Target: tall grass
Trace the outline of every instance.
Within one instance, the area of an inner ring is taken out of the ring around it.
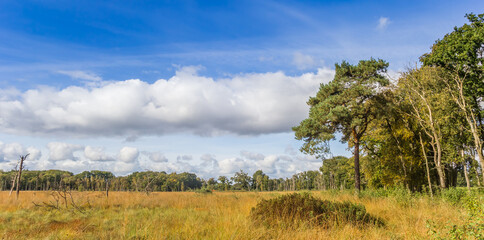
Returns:
[[[312,196],[318,199],[341,202],[347,201],[365,206],[367,212],[384,220],[385,227],[369,225],[363,228],[350,224],[339,224],[327,229],[307,224],[289,230],[285,228],[268,228],[253,222],[249,216],[252,208],[263,199],[273,199],[288,192],[217,192],[213,194],[204,194],[189,192],[178,193],[156,192],[150,194],[129,192],[111,192],[108,199],[101,192],[73,192],[73,197],[78,205],[87,206],[82,212],[70,207],[57,209],[36,206],[32,203],[50,202],[52,198],[48,192],[21,192],[19,201],[8,197],[8,192],[0,192],[0,236],[4,239],[424,239],[429,237],[426,225],[428,220],[435,222],[450,222],[461,225],[465,220],[465,211],[445,201],[431,200],[425,196],[411,196],[411,204],[402,204],[397,196],[357,196],[350,192],[310,192]]]

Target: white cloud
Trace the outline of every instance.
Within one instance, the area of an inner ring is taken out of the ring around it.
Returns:
[[[293,63],[298,69],[303,70],[310,68],[315,66],[316,63],[312,56],[303,54],[300,52],[295,52],[293,56]]]
[[[0,162],[3,161],[8,161],[17,162],[22,154],[23,155],[29,154],[29,155],[26,160],[29,161],[34,161],[40,158],[41,154],[40,150],[34,147],[24,147],[22,144],[18,143],[4,143],[0,142]]]
[[[245,150],[240,152],[241,156],[247,159],[252,160],[261,160],[265,158],[265,156],[263,154],[257,153],[246,151]]]
[[[239,158],[230,158],[219,161],[220,171],[221,174],[232,174],[242,169],[242,170],[247,171],[248,168],[249,170],[250,165],[246,160]]]
[[[189,155],[180,155],[182,156],[177,156],[177,161],[189,161],[193,159],[193,156]]]
[[[100,147],[96,147],[86,146],[84,150],[84,156],[88,159],[92,161],[114,161],[115,159],[113,157],[109,156],[105,153],[104,149]]]
[[[139,155],[139,152],[137,148],[131,147],[123,147],[120,151],[118,156],[121,161],[125,163],[132,163],[136,161]]]
[[[46,169],[53,169],[51,168],[59,169],[67,171],[75,172],[79,172],[81,168],[82,169],[90,170],[87,162],[77,159],[68,159],[64,160],[57,161],[52,165],[48,166],[48,168],[43,168]]]
[[[0,90],[0,101],[7,101],[11,99],[15,98],[21,95],[21,92],[15,88],[13,88],[9,87],[11,88],[1,89]]]
[[[60,70],[62,71],[57,71],[57,73],[63,74],[75,79],[78,79],[92,81],[97,82],[102,81],[102,78],[94,73],[83,71],[78,70],[70,71]]]
[[[27,161],[33,161],[37,160],[41,158],[42,154],[40,150],[34,147],[29,147],[26,149],[26,153],[27,153],[30,155],[27,157]]]
[[[3,145],[1,149],[3,154],[4,158],[9,159],[18,159],[20,155],[24,155],[25,153],[25,151],[22,145],[18,143],[11,143]]]
[[[110,168],[112,169],[109,171],[113,171],[119,174],[127,174],[132,172],[136,170],[140,170],[138,165],[137,162],[121,162],[119,161],[114,164],[114,168]]]
[[[148,156],[151,161],[159,163],[166,162],[168,162],[167,156],[166,158],[162,153],[158,152],[151,152],[147,154],[149,155]]]
[[[74,152],[83,149],[83,146],[75,144],[71,144],[62,142],[51,142],[47,144],[47,147],[49,151],[49,160],[54,161],[72,160],[76,160],[78,158],[74,157]]]
[[[107,136],[119,136],[126,137],[186,132],[201,135],[227,134],[246,135],[287,132],[308,115],[308,107],[305,102],[318,91],[320,83],[332,80],[335,71],[323,67],[315,73],[311,72],[296,76],[289,76],[281,72],[241,74],[227,79],[215,79],[198,75],[197,71],[198,67],[185,67],[178,70],[174,76],[167,80],[161,79],[151,84],[137,79],[107,83],[102,86],[92,87],[71,86],[60,90],[46,87],[29,90],[12,99],[0,99],[0,131],[5,133],[50,136],[88,137]]]
[[[264,158],[265,159],[256,162],[256,166],[260,169],[267,173],[268,173],[272,174],[277,172],[276,164],[279,160],[279,157],[275,155],[271,155]]]
[[[251,174],[258,170],[261,170],[273,178],[288,177],[299,172],[311,170],[318,170],[321,165],[321,160],[313,156],[308,156],[300,154],[290,155],[284,155],[273,154],[266,156],[260,153],[253,153],[247,154],[247,152],[243,158],[227,158],[218,162],[218,166],[214,169],[218,170],[214,175],[232,175],[236,172],[242,170]],[[249,157],[251,156],[258,156],[256,157]],[[262,158],[259,156],[265,156]]]
[[[209,168],[209,170],[215,170],[219,168],[219,164],[215,157],[215,155],[209,154],[205,154],[200,157],[201,161],[202,159],[202,163],[200,166],[205,168]]]
[[[386,27],[390,24],[390,22],[389,18],[385,17],[380,17],[378,23],[377,29],[379,30],[383,30],[387,28]]]

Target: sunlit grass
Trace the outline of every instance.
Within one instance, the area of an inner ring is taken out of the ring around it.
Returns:
[[[249,218],[251,209],[263,198],[271,198],[288,192],[277,193],[271,192],[217,192],[213,194],[156,192],[151,194],[128,192],[110,192],[108,199],[102,192],[73,192],[73,198],[79,206],[84,206],[83,211],[79,211],[73,208],[49,209],[45,207],[37,207],[32,203],[52,202],[52,197],[49,192],[22,192],[18,201],[13,196],[8,198],[8,192],[0,192],[0,235],[5,239],[423,239],[428,238],[425,221],[461,223],[464,214],[461,209],[440,201],[432,201],[427,197],[416,198],[405,204],[393,197],[376,198],[372,197],[359,198],[352,193],[311,192],[313,196],[326,200],[341,201],[346,200],[363,204],[368,212],[383,219],[386,223],[385,227],[371,226],[360,228],[350,225],[337,226],[327,229],[305,226],[293,230],[268,228],[254,225]]]

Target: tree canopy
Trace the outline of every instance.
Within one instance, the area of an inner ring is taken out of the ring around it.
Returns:
[[[360,186],[359,151],[360,140],[365,133],[370,122],[374,120],[380,113],[381,105],[385,105],[384,88],[389,85],[389,80],[381,74],[387,71],[388,63],[380,59],[361,60],[357,65],[352,65],[344,61],[340,64],[335,64],[335,76],[333,80],[326,84],[322,84],[316,96],[309,99],[308,104],[310,107],[309,117],[301,122],[300,125],[293,128],[297,139],[305,141],[301,150],[310,154],[323,154],[328,151],[326,143],[330,140],[335,138],[335,132],[341,132],[343,136],[341,141],[348,142],[350,146],[354,146],[355,188],[359,190]]]

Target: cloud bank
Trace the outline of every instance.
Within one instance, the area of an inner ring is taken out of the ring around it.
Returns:
[[[305,102],[318,91],[320,83],[332,80],[335,71],[322,67],[316,72],[307,73],[296,76],[288,76],[282,72],[242,74],[223,79],[215,79],[199,75],[197,67],[183,67],[177,71],[175,75],[167,80],[163,79],[150,83],[135,79],[106,83],[96,87],[80,86],[73,86],[62,89],[47,87],[41,87],[20,93],[13,93],[4,98],[0,98],[0,131],[6,133],[39,136],[59,136],[80,137],[113,136],[134,137],[148,135],[161,135],[171,133],[188,133],[206,136],[224,134],[247,135],[287,132],[307,116],[308,108]],[[88,149],[85,154],[103,161],[107,158],[96,153],[97,149]],[[54,152],[56,146],[52,146]],[[57,157],[54,153],[53,159]]]

